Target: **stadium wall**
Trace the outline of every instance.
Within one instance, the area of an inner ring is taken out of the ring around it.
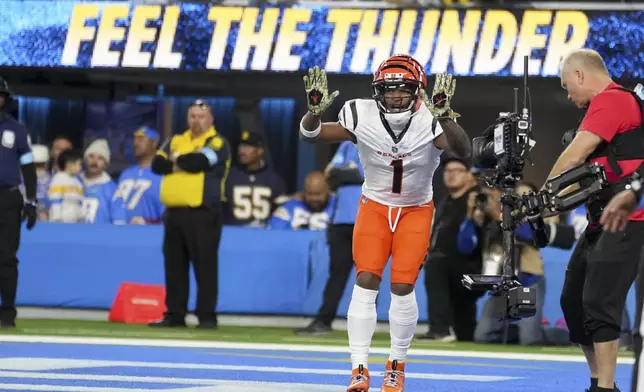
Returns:
[[[120,283],[127,282],[150,284],[164,284],[162,245],[163,230],[160,226],[126,226],[41,223],[32,231],[23,231],[22,245],[19,254],[20,266],[18,306],[27,306],[97,309],[110,309]],[[328,274],[328,250],[324,232],[267,230],[250,228],[224,227],[220,251],[219,312],[233,314],[314,315],[321,304],[323,290]],[[542,250],[547,278],[547,289],[544,316],[553,323],[562,316],[559,299],[570,251],[546,248]],[[385,271],[377,306],[378,320],[387,320],[389,305],[389,272]],[[421,322],[427,322],[427,302],[422,271],[416,288]],[[349,289],[344,292],[339,311],[339,317],[346,317],[351,293]],[[194,309],[196,287],[192,276],[189,309]],[[627,302],[632,321],[634,313],[634,293],[632,289]],[[352,275],[349,286],[356,281]]]

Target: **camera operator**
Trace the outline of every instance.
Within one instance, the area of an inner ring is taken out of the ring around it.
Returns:
[[[572,342],[580,344],[587,359],[591,376],[591,392],[617,391],[614,381],[622,314],[628,291],[636,275],[641,249],[641,239],[644,235],[644,209],[633,213],[623,233],[604,232],[599,224],[601,212],[613,195],[624,189],[633,173],[644,163],[644,147],[642,143],[642,105],[635,93],[613,82],[602,59],[596,51],[581,49],[570,53],[561,63],[561,86],[568,91],[568,97],[579,109],[587,107],[587,111],[570,144],[556,162],[548,178],[552,178],[569,169],[587,162],[603,165],[610,185],[598,196],[587,202],[589,224],[576,246],[568,265],[561,297],[561,304]]]
[[[467,290],[461,283],[462,274],[479,273],[481,269],[481,260],[480,247],[467,254],[459,253],[456,239],[460,226],[468,211],[468,202],[476,189],[470,169],[470,163],[453,154],[443,154],[443,180],[449,193],[440,203],[434,220],[430,247],[431,251],[427,257],[425,279],[428,301],[428,309],[430,329],[428,333],[418,338],[447,342],[458,340],[472,341],[476,324],[476,301],[483,294]]]
[[[499,223],[502,206],[499,200],[500,192],[494,189],[491,196],[487,197],[487,202],[482,209],[477,202],[476,208],[461,225],[458,238],[459,249],[462,253],[466,253],[481,243],[485,275],[500,275],[503,264],[503,244],[502,231]],[[543,333],[541,323],[545,292],[545,285],[543,261],[538,249],[534,246],[532,232],[528,223],[522,223],[515,231],[519,264],[519,279],[523,286],[529,287],[536,292],[536,313],[534,317],[524,318],[517,322],[519,345],[535,345],[543,343]],[[492,296],[486,302],[475,331],[475,341],[483,343],[498,343],[502,340],[504,324],[499,315],[503,314],[506,305],[505,298],[501,296]],[[518,184],[516,190],[518,195],[523,195],[531,191],[537,192],[536,186],[524,182]],[[509,340],[515,340],[512,336]]]

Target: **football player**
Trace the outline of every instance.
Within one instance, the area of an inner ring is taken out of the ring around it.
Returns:
[[[326,72],[317,67],[310,69],[304,81],[308,102],[308,111],[300,123],[300,139],[330,142],[353,141],[357,145],[365,176],[362,195],[354,230],[353,251],[357,274],[357,279],[348,313],[348,333],[353,371],[347,392],[365,392],[369,390],[368,354],[377,320],[376,299],[383,270],[391,256],[391,301],[389,315],[391,342],[391,351],[383,379],[382,392],[401,392],[404,388],[405,361],[418,319],[418,308],[414,291],[414,286],[427,252],[434,209],[432,180],[443,150],[448,149],[465,159],[470,159],[472,141],[454,120],[458,115],[451,110],[450,104],[455,88],[455,80],[448,74],[437,75],[431,100],[426,93],[426,77],[422,66],[411,55],[393,55],[383,62],[375,73],[372,85],[374,99],[356,99],[347,101],[342,108],[337,122],[320,122],[321,115],[339,94],[337,90],[329,95]]]

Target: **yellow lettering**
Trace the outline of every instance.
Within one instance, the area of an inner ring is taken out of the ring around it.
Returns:
[[[550,24],[552,17],[552,12],[545,10],[529,10],[524,13],[521,29],[516,47],[511,73],[515,75],[519,75],[523,74],[524,62],[524,56],[528,56],[528,66],[529,74],[534,75],[539,73],[541,65],[541,60],[537,59],[531,59],[531,54],[533,49],[541,49],[545,47],[547,38],[545,35],[536,33],[537,26]]]
[[[61,61],[62,65],[76,65],[77,58],[80,48],[81,42],[93,40],[95,35],[95,27],[85,27],[86,18],[98,18],[99,6],[91,4],[83,4],[74,6],[71,18],[69,24]]]
[[[374,50],[371,72],[375,71],[378,67],[391,53],[394,35],[399,14],[398,10],[389,10],[383,11],[383,16],[378,34],[375,33],[379,10],[369,10],[364,12],[351,61],[350,70],[353,72],[365,72],[371,50]]]
[[[457,10],[446,10],[444,12],[435,53],[433,57],[431,70],[433,74],[447,71],[448,62],[451,54],[453,61],[454,72],[458,74],[468,74],[470,70],[476,42],[476,37],[481,18],[481,10],[471,10],[466,12],[462,32],[459,20],[459,15]]]
[[[253,58],[251,65],[251,70],[266,70],[275,33],[280,10],[277,8],[268,8],[264,9],[260,32],[255,32],[255,27],[259,10],[258,8],[253,8],[247,7],[244,11],[231,64],[231,69],[236,69],[241,70],[246,69],[251,46],[255,47]]]
[[[396,40],[393,53],[397,54],[406,53],[410,53],[411,43],[418,14],[417,10],[406,10],[402,11],[396,35]]]
[[[312,13],[311,9],[303,8],[286,8],[281,22],[280,31],[272,58],[271,69],[278,71],[295,71],[299,69],[301,58],[291,54],[292,47],[296,45],[303,45],[306,41],[307,36],[306,32],[297,30],[297,24],[309,22]]]
[[[101,17],[94,48],[91,64],[92,67],[100,66],[115,67],[119,66],[120,52],[111,51],[110,46],[113,41],[122,41],[125,37],[125,27],[115,27],[116,20],[128,17],[129,9],[129,5],[112,5],[104,7]]]
[[[549,43],[546,55],[544,62],[542,74],[545,76],[558,75],[560,62],[567,53],[573,50],[581,48],[585,45],[588,36],[589,28],[588,16],[583,11],[558,11],[555,15]],[[572,33],[570,39],[566,41],[568,28],[572,26]]]
[[[166,68],[175,69],[180,67],[182,59],[182,53],[172,52],[172,47],[174,42],[180,11],[179,6],[166,6],[165,8],[164,17],[160,31],[154,58],[154,68]]]
[[[143,42],[153,42],[156,36],[156,28],[147,28],[146,24],[148,20],[157,20],[161,14],[161,6],[157,5],[141,5],[135,7],[131,21],[128,36],[123,55],[121,66],[126,67],[148,67],[150,63],[152,55],[150,52],[141,52],[141,46]]]
[[[243,7],[221,7],[217,6],[210,9],[208,18],[215,23],[213,34],[210,47],[206,65],[206,69],[217,69],[221,68],[226,48],[232,22],[236,22],[240,21],[244,12]],[[244,65],[247,63],[245,59]]]
[[[350,28],[351,24],[359,23],[362,17],[363,11],[355,9],[336,9],[330,9],[327,18],[327,22],[335,24],[334,30],[329,49],[327,55],[327,59],[325,69],[328,72],[339,72],[341,68]]]
[[[509,62],[512,57],[518,32],[517,22],[514,15],[511,12],[503,10],[491,10],[486,12],[485,20],[478,45],[477,56],[473,68],[473,74],[493,74],[503,69]],[[500,28],[501,39],[495,53],[495,45],[499,32]]]
[[[440,16],[440,11],[436,10],[429,10],[424,12],[424,14],[417,45],[414,55],[414,57],[421,65],[426,65],[429,61],[432,49],[434,45],[434,40]]]

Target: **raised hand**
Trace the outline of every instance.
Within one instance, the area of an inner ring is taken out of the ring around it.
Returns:
[[[328,85],[326,73],[325,71],[317,66],[308,70],[308,74],[303,77],[307,97],[308,111],[319,117],[328,108],[339,94],[337,90],[330,94],[328,92]]]

